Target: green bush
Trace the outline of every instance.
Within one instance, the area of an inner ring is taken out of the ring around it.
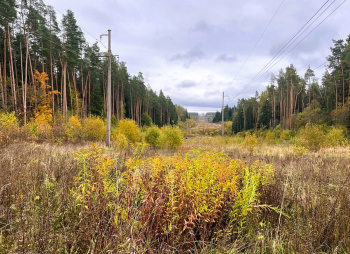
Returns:
[[[324,141],[324,145],[328,147],[330,146],[332,147],[342,145],[346,140],[345,133],[345,129],[340,127],[332,127],[328,133],[326,135]]]
[[[296,143],[297,145],[305,147],[311,150],[318,150],[322,147],[322,143],[324,142],[325,135],[323,130],[322,130],[321,126],[317,125],[310,124],[306,124],[305,128],[301,129],[297,135],[296,138]]]
[[[83,139],[90,141],[101,141],[105,138],[106,134],[106,126],[104,122],[101,118],[97,117],[89,117],[82,120],[82,133]]]
[[[280,140],[290,140],[292,137],[292,131],[290,130],[284,129],[286,130],[283,130],[280,134]]]
[[[159,138],[159,146],[163,148],[170,149],[177,149],[182,145],[183,139],[183,135],[182,131],[178,128],[169,126],[166,126],[162,128],[161,134]]]
[[[145,139],[147,143],[155,147],[156,146],[158,146],[159,136],[160,138],[161,133],[160,129],[158,127],[154,126],[147,129],[145,135]]]
[[[124,119],[119,121],[117,131],[122,134],[126,137],[129,143],[134,144],[140,141],[141,137],[140,129],[139,128],[135,121],[134,121],[130,119]]]

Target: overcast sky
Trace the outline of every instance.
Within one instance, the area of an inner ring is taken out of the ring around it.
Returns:
[[[161,88],[165,95],[169,95],[175,104],[183,105],[190,111],[203,112],[220,110],[223,91],[226,95],[225,104],[232,106],[237,103],[237,99],[254,96],[256,91],[261,92],[269,82],[271,73],[278,75],[278,70],[294,63],[299,75],[303,76],[308,66],[316,68],[315,72],[320,81],[325,70],[326,57],[330,54],[330,48],[333,44],[332,39],[346,39],[350,32],[349,1],[339,0],[263,0],[218,0],[214,1],[176,0],[66,0],[43,0],[55,8],[59,17],[69,9],[73,11],[79,25],[83,30],[86,40],[92,44],[103,33],[110,29],[112,30],[112,52],[121,56],[120,60],[126,62],[129,73],[135,75],[142,72],[146,81],[158,94]],[[291,46],[285,49],[282,59],[278,58],[268,66],[267,70],[263,69],[315,14],[316,15],[304,28]],[[265,74],[253,82],[250,81],[262,70]],[[101,40],[107,46],[107,37]],[[342,2],[345,2],[332,14],[331,14]],[[302,38],[305,38],[299,45],[295,46]],[[101,43],[100,50],[106,50]],[[324,5],[321,11],[317,12]],[[293,47],[292,51],[286,55]]]

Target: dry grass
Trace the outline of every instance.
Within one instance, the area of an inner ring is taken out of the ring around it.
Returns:
[[[243,231],[238,235],[192,246],[186,253],[350,253],[350,151],[349,147],[325,148],[315,152],[308,151],[301,154],[297,153],[292,145],[269,145],[261,143],[252,154],[233,138],[210,137],[194,137],[185,140],[180,152],[186,152],[193,148],[224,150],[232,158],[244,159],[249,165],[257,160],[274,165],[276,170],[273,183],[260,194],[261,203],[277,207],[286,215],[281,215],[269,209],[259,208],[260,212],[249,217]],[[81,246],[93,246],[80,227],[88,225],[72,205],[72,197],[70,191],[74,185],[73,179],[78,175],[79,169],[71,153],[83,145],[67,145],[62,146],[46,143],[39,144],[28,142],[20,142],[0,149],[0,253],[68,253],[75,252],[103,253],[108,249],[102,250],[85,248]],[[175,247],[160,243],[158,250],[147,248],[147,244],[134,236],[125,240],[124,253],[160,253],[176,253]],[[142,157],[147,157],[159,153],[170,156],[174,151],[169,151],[147,148]],[[123,164],[126,158],[132,155],[132,150],[118,154],[112,150],[107,150],[106,154],[123,158],[118,164]],[[111,236],[108,241],[117,240]],[[115,246],[111,241],[109,247]]]

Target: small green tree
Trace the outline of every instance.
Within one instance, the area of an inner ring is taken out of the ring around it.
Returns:
[[[141,121],[141,125],[144,126],[151,126],[152,124],[152,119],[147,112],[145,112],[142,114]]]

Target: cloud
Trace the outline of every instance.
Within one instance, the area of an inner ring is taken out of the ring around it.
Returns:
[[[181,53],[174,55],[171,59],[171,61],[178,61],[183,62],[183,66],[186,68],[189,68],[191,64],[200,60],[204,58],[205,54],[202,50],[198,49],[193,49],[183,54],[179,54]]]
[[[176,86],[179,88],[189,88],[196,87],[197,85],[194,81],[186,80],[183,81]]]
[[[190,32],[206,32],[210,30],[210,28],[208,24],[206,23],[208,22],[203,21],[199,21],[201,22],[198,22],[195,26],[190,29]]]
[[[219,55],[216,59],[216,61],[221,62],[226,62],[230,63],[231,62],[235,62],[237,61],[237,57],[235,56],[231,56],[226,54],[223,54]]]

